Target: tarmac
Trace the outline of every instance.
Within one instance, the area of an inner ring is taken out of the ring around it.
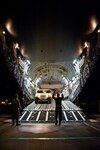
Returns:
[[[60,125],[56,125],[53,123],[23,123],[19,125],[21,126],[12,126],[11,120],[11,116],[9,115],[1,115],[0,118],[0,150],[47,150],[73,150],[100,150],[100,114],[94,114],[89,117],[88,120],[85,121],[75,122],[76,121],[72,122],[63,123]]]

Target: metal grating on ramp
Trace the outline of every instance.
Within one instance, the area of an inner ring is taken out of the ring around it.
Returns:
[[[35,104],[35,102],[31,103],[30,105],[25,108],[21,115],[19,120],[21,124],[22,123],[54,123],[55,121],[55,105],[54,101],[50,104]],[[72,121],[85,121],[87,118],[83,112],[82,109],[77,106],[71,102],[69,101],[63,101],[62,104],[62,122],[67,123],[65,122]]]

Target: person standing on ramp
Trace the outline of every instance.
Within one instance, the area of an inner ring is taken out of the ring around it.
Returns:
[[[57,90],[56,89],[53,95],[53,99],[55,100],[55,122],[56,126],[58,123],[60,126],[62,119],[62,101],[64,97],[63,93],[61,91]]]

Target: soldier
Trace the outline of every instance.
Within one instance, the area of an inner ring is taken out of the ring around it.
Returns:
[[[59,93],[59,90],[56,90],[53,95],[53,99],[55,100],[56,107],[55,105],[55,124],[57,125],[59,119],[59,126],[61,124],[62,118],[62,101],[64,97],[62,92],[60,91]]]
[[[13,126],[16,122],[16,126],[20,125],[18,122],[19,117],[20,105],[19,99],[17,93],[14,99],[13,98],[12,107],[12,124]]]

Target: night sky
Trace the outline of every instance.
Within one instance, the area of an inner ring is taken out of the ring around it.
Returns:
[[[30,0],[22,1],[16,1],[16,0],[12,2],[7,2],[3,1],[0,6],[5,9],[1,10],[0,11],[0,21],[3,22],[7,21],[8,18],[12,19],[13,23],[13,27],[17,34],[19,39],[21,40],[24,45],[25,51],[29,56],[31,60],[41,60],[41,51],[43,56],[44,54],[46,58],[46,59],[50,59],[54,60],[55,59],[54,55],[59,55],[59,61],[60,59],[60,54],[58,53],[62,52],[63,54],[63,59],[61,60],[66,60],[66,56],[67,56],[67,60],[71,57],[71,58],[76,57],[75,55],[78,47],[78,43],[80,42],[82,37],[85,35],[89,28],[90,24],[90,18],[91,16],[95,16],[98,21],[100,18],[99,9],[100,11],[100,5],[99,5],[97,0],[86,0],[78,2],[77,0],[75,2],[70,0],[71,1],[57,0],[52,1],[50,0],[44,0],[28,1]],[[8,8],[5,8],[5,4],[6,6]]]

